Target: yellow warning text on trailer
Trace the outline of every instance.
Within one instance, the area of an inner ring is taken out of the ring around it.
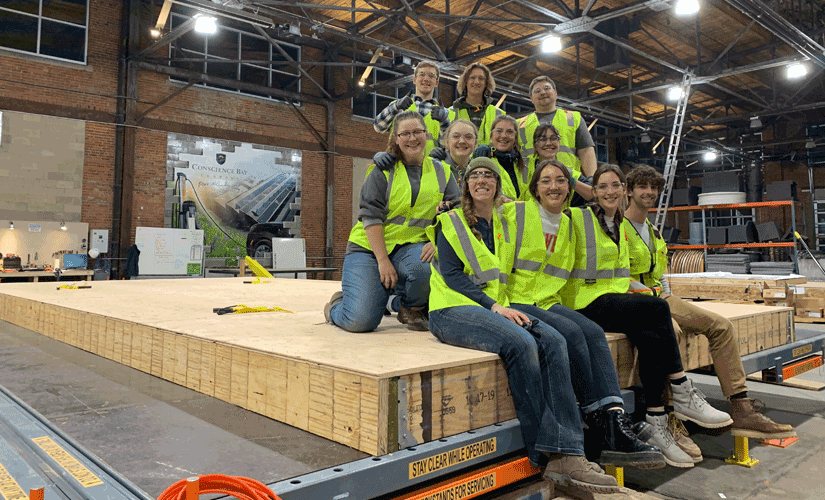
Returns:
[[[496,452],[496,438],[491,438],[486,440],[470,444],[412,462],[409,466],[409,479],[413,479],[457,465],[467,461]]]
[[[9,473],[4,466],[0,465],[0,495],[6,500],[27,500],[28,496],[22,489],[13,477]]]
[[[476,477],[448,487],[440,491],[434,492],[419,500],[460,500],[474,497],[496,488],[496,473],[491,473],[480,477]]]
[[[51,439],[45,436],[32,439],[32,441],[38,445],[42,449],[75,479],[85,488],[101,485],[104,484],[98,477]]]

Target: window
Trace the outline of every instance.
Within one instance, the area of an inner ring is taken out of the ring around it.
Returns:
[[[598,163],[609,163],[608,139],[606,137],[608,134],[608,130],[605,126],[595,125],[593,131],[593,136],[595,147],[596,158]]]
[[[806,144],[812,139],[816,147],[807,149],[808,157],[808,166],[825,166],[825,124],[820,124],[806,127],[806,135],[809,139]]]
[[[41,55],[45,57],[86,64],[88,13],[88,0],[8,0],[0,3],[0,46],[13,50]]]
[[[354,116],[366,118],[372,120],[385,108],[393,101],[409,93],[414,92],[414,85],[411,83],[402,87],[389,87],[380,89],[372,93],[366,93],[360,94],[352,98],[352,107]],[[374,67],[366,81],[367,86],[389,81],[404,76],[404,74],[385,70]],[[358,80],[364,72],[367,66],[363,65],[353,65],[353,79]]]
[[[169,56],[176,60],[170,62],[171,66],[202,73],[219,78],[249,83],[296,93],[300,93],[300,73],[297,68],[288,64],[289,59],[252,28],[244,23],[218,18],[218,31],[214,34],[205,36],[192,30],[171,43]],[[203,84],[200,86],[282,101],[265,93],[238,89],[231,86]],[[301,51],[300,46],[278,41],[278,46],[295,61],[300,61]],[[184,13],[173,13],[171,17],[171,29],[175,29],[197,12],[187,8]],[[185,11],[181,6],[176,10]]]

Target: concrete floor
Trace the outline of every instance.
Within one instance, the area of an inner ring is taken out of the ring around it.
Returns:
[[[252,477],[268,483],[363,458],[365,454],[110,361],[0,321],[0,383],[154,498],[172,483],[187,476],[218,472]],[[825,392],[816,392],[749,381],[750,396],[764,400],[769,417],[796,425],[800,440],[786,449],[761,445],[751,439],[751,456],[761,461],[751,469],[724,463],[724,458],[732,453],[734,441],[730,434],[711,435],[702,433],[692,436],[703,451],[706,460],[689,470],[669,468],[651,471],[625,469],[625,485],[657,499],[825,499],[825,421]],[[715,406],[727,409],[715,376],[694,374],[690,375]],[[797,338],[825,332],[825,325],[797,325]],[[822,368],[799,376],[806,379],[825,382]]]

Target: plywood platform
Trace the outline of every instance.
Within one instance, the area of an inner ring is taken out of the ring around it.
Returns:
[[[443,345],[427,332],[409,332],[392,317],[386,318],[375,333],[353,334],[324,323],[323,307],[331,293],[340,289],[340,282],[272,279],[266,284],[245,284],[245,278],[118,281],[92,282],[92,289],[56,290],[54,284],[0,284],[0,319],[20,326],[335,441],[378,456],[412,444],[425,442],[516,417],[503,365],[496,355]],[[793,338],[792,309],[749,305],[701,303],[730,318],[739,336],[742,355],[783,343]],[[633,350],[624,335],[607,334],[623,387],[632,382]],[[686,370],[710,364],[705,338],[680,338]],[[296,312],[217,315],[211,309],[238,304],[250,306],[279,306]]]

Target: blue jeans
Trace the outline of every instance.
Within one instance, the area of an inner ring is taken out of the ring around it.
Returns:
[[[504,363],[515,408],[530,462],[538,467],[546,465],[547,459],[541,452],[584,456],[582,422],[571,383],[568,357],[564,339],[560,334],[540,321],[531,333],[500,315],[480,306],[454,306],[430,312],[429,328],[442,343],[498,354]]]
[[[512,308],[534,316],[556,329],[566,339],[573,388],[583,412],[587,414],[611,403],[623,404],[616,371],[604,331],[597,324],[581,314],[561,304],[554,304],[548,311],[534,305],[520,304],[511,304]]]
[[[345,256],[342,272],[342,280],[343,300],[330,309],[330,318],[332,323],[348,331],[357,333],[374,331],[382,320],[388,299],[393,290],[385,289],[381,283],[377,259],[373,253],[355,252]],[[424,243],[412,243],[396,247],[389,257],[398,275],[399,285],[395,289],[396,293],[402,290],[401,306],[406,308],[426,306],[429,295],[430,264],[421,262],[420,257]]]

